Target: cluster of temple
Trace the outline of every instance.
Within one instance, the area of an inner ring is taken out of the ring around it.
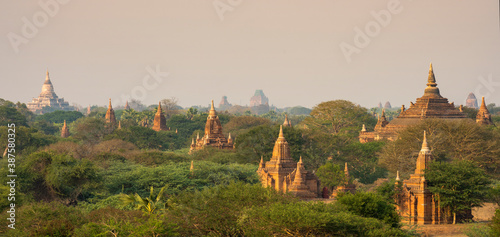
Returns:
[[[27,103],[27,108],[32,112],[36,114],[44,114],[44,107],[49,107],[54,110],[61,110],[70,111],[75,109],[66,102],[63,98],[59,98],[56,94],[53,86],[49,76],[49,72],[47,70],[46,74],[46,78],[42,87],[42,90],[40,94],[37,98],[33,98],[31,102]]]
[[[264,187],[270,187],[283,192],[289,192],[298,197],[303,198],[317,198],[320,194],[320,183],[316,175],[311,172],[306,170],[302,162],[302,158],[301,156],[298,163],[294,161],[290,154],[290,147],[283,134],[283,129],[281,125],[277,141],[274,146],[271,159],[265,163],[262,156],[257,172]]]
[[[447,98],[442,97],[439,89],[437,86],[432,64],[431,63],[429,71],[427,87],[425,88],[423,97],[417,98],[415,103],[411,102],[410,108],[406,109],[404,105],[401,108],[400,114],[396,118],[389,122],[385,116],[384,109],[382,112],[373,131],[367,131],[364,125],[359,136],[360,143],[382,140],[388,140],[392,141],[397,139],[399,131],[403,130],[409,126],[419,123],[421,120],[431,118],[436,118],[448,120],[470,120],[462,110],[462,106],[455,108],[454,103],[449,103]],[[493,124],[490,113],[486,107],[484,97],[482,99],[482,104],[477,115],[476,122],[483,125],[489,125]]]

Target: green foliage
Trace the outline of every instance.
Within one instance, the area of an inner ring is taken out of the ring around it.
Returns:
[[[499,236],[497,235],[491,235],[491,230],[488,226],[484,224],[474,223],[470,223],[468,227],[463,231],[465,235],[466,235],[469,237],[482,237]]]
[[[13,123],[17,125],[15,126],[27,126],[27,121],[26,117],[22,114],[15,108],[14,107],[0,106],[0,126],[8,126],[6,125]]]
[[[160,204],[161,203],[165,204],[162,200],[163,194],[168,185],[167,185],[162,188],[161,189],[157,195],[155,199],[154,194],[154,190],[153,186],[151,186],[150,193],[149,197],[143,198],[138,194],[137,193],[133,194],[122,194],[120,198],[122,202],[123,205],[126,206],[129,204],[135,204],[135,208],[138,210],[141,210],[149,214],[154,214],[157,209],[157,208]]]
[[[316,174],[320,180],[322,185],[331,188],[335,187],[342,184],[346,183],[347,180],[345,175],[344,170],[341,165],[332,164],[331,162],[327,162],[326,164],[318,168]]]
[[[380,163],[390,171],[395,174],[398,169],[401,173],[408,174],[414,170],[416,159],[421,148],[424,129],[427,133],[427,141],[433,151],[434,159],[438,161],[453,160],[467,160],[476,162],[489,173],[493,175],[498,175],[498,170],[500,166],[500,134],[482,126],[477,125],[475,122],[466,120],[458,121],[450,121],[438,119],[426,119],[419,123],[404,130],[399,133],[399,139],[393,142],[388,142],[386,146],[381,149],[380,156]]]
[[[246,210],[240,218],[239,223],[243,231],[243,235],[250,236],[408,236],[410,235],[401,230],[390,226],[380,221],[373,218],[365,218],[343,211],[339,205],[309,202],[299,202],[287,204],[276,203]]]
[[[224,131],[230,133],[234,136],[238,136],[238,135],[247,131],[252,128],[262,125],[271,125],[271,121],[268,119],[259,117],[249,116],[233,116],[235,117],[231,117],[228,123],[224,125]]]
[[[77,120],[71,124],[72,130],[71,128],[71,132],[74,138],[90,144],[96,144],[100,142],[107,135],[111,133],[115,128],[112,124],[107,124],[103,118],[84,117]]]
[[[107,169],[101,171],[100,173],[104,179],[105,188],[110,194],[127,193],[137,193],[141,196],[148,195],[150,186],[161,187],[168,184],[169,188],[166,194],[176,194],[183,190],[200,190],[207,186],[211,186],[219,184],[226,184],[235,181],[241,181],[251,183],[257,183],[259,179],[256,173],[257,166],[248,164],[243,165],[237,164],[229,164],[225,165],[204,161],[198,161],[194,162],[194,172],[189,171],[191,162],[183,162],[160,165],[156,167],[146,167],[139,165],[116,161],[111,164]]]
[[[396,181],[391,180],[389,181],[382,184],[378,187],[376,189],[376,193],[381,196],[387,201],[395,204],[395,198],[397,193],[395,189],[400,187],[396,187],[395,182]]]
[[[65,119],[68,124],[73,122],[80,118],[84,117],[84,116],[81,112],[75,111],[66,111],[58,110],[53,112],[52,112],[41,115],[36,117],[36,121],[45,121],[53,123],[63,123]]]
[[[428,169],[425,170],[425,176],[429,183],[429,190],[433,193],[439,195],[441,206],[450,208],[450,211],[456,215],[471,208],[479,206],[488,198],[488,186],[491,182],[490,178],[485,174],[484,170],[478,167],[472,161],[455,161],[453,162],[431,162]]]
[[[99,188],[101,178],[98,174],[97,169],[89,160],[78,160],[68,155],[61,155],[43,151],[34,153],[22,159],[18,160],[18,167],[17,169],[18,175],[24,178],[20,180],[19,191],[31,194],[37,200],[56,200],[60,199],[69,204],[73,204],[90,196],[92,192]]]
[[[16,136],[15,141],[16,148],[15,146],[16,155],[21,155],[19,154],[27,155],[35,151],[40,147],[48,145],[56,142],[57,138],[53,136],[46,135],[40,132],[38,132],[32,128],[21,126],[16,126],[15,131]],[[8,139],[8,127],[2,126],[0,129],[0,149],[2,154],[7,145]]]
[[[16,208],[16,222],[15,229],[7,228],[6,224],[0,226],[0,232],[3,232],[7,236],[71,236],[74,229],[80,226],[84,223],[88,221],[87,217],[78,208],[65,206],[56,202],[49,203],[35,202],[36,203],[27,204]],[[1,216],[3,220],[6,220],[8,213],[6,212],[2,212]]]
[[[334,160],[342,162],[348,162],[350,175],[355,178],[358,178],[361,183],[369,184],[375,182],[379,178],[385,177],[387,173],[386,169],[378,165],[379,160],[377,154],[381,150],[385,144],[384,142],[378,142],[360,143],[356,141],[347,144],[338,148],[339,152],[335,155],[333,155]]]
[[[311,109],[300,106],[296,106],[294,107],[293,107],[285,109],[286,113],[290,114],[291,115],[308,115],[310,114],[312,110]]]
[[[89,222],[74,230],[73,236],[79,236],[83,237],[92,236],[178,236],[173,225],[167,222],[165,216],[157,214],[145,215],[139,211],[127,211],[110,208],[105,208],[93,211],[88,216]]]
[[[306,118],[303,122],[306,126],[312,129],[335,134],[343,133],[344,134],[349,134],[352,136],[357,136],[363,124],[365,124],[370,127],[376,123],[376,120],[369,114],[367,109],[346,100],[337,100],[333,101],[323,102],[313,107],[313,108],[310,114],[311,117]]]
[[[355,194],[348,193],[344,193],[340,194],[338,198],[338,202],[345,206],[347,210],[357,215],[365,217],[369,217],[378,219],[393,227],[400,227],[400,217],[396,211],[394,205],[390,202],[387,201],[384,197],[380,196],[375,193],[367,193],[359,192]]]
[[[54,135],[59,133],[60,131],[59,127],[53,125],[53,123],[43,120],[39,121],[37,121],[32,124],[32,127],[38,130],[47,135]]]
[[[500,209],[496,209],[495,214],[490,224],[490,232],[491,236],[500,236]]]
[[[186,146],[187,139],[183,138],[178,134],[172,131],[155,131],[150,128],[139,126],[131,126],[129,127],[115,130],[109,135],[104,138],[107,140],[115,139],[119,139],[135,144],[138,148],[145,149],[172,150]]]
[[[171,197],[168,202],[169,210],[169,215],[172,221],[178,226],[182,236],[203,236],[207,235],[226,236],[243,236],[242,230],[238,226],[239,218],[245,209],[250,208],[267,205],[270,203],[289,203],[295,200],[281,193],[271,189],[265,189],[259,184],[252,185],[239,182],[226,185],[220,185],[200,191],[192,192],[183,192],[179,196]],[[191,227],[196,226],[196,228]]]

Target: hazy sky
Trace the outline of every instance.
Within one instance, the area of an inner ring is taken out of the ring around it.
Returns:
[[[165,98],[178,97],[181,106],[206,105],[213,99],[218,103],[223,95],[227,96],[230,103],[246,105],[256,89],[262,89],[272,104],[280,107],[300,105],[311,107],[323,101],[345,98],[368,108],[389,100],[393,106],[408,105],[423,94],[427,78],[429,63],[433,63],[435,75],[442,95],[457,104],[463,104],[468,93],[475,92],[479,100],[483,94],[489,103],[500,104],[500,59],[499,2],[491,0],[403,0],[399,1],[307,0],[160,0],[150,1],[110,0],[67,0],[15,1],[2,0],[0,11],[0,68],[1,76],[0,97],[13,101],[28,102],[39,95],[48,67],[57,95],[71,103],[105,105],[110,97],[116,105],[123,105],[125,96],[135,96],[148,105]],[[157,70],[162,73],[153,77]]]

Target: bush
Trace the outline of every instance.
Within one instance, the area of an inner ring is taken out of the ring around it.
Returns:
[[[88,221],[86,217],[79,208],[69,207],[56,202],[46,203],[39,202],[41,203],[33,203],[16,208],[16,220],[15,229],[11,229],[4,225],[0,225],[0,232],[6,233],[6,236],[71,236],[72,231]],[[4,221],[7,217],[7,213],[3,212],[1,216]]]
[[[338,202],[346,207],[348,211],[360,216],[367,217],[375,218],[380,220],[393,227],[400,227],[400,217],[397,213],[394,206],[384,198],[374,193],[365,193],[359,192],[355,194],[347,193],[340,194],[338,198]]]

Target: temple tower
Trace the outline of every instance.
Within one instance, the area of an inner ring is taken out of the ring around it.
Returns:
[[[159,102],[159,103],[156,114],[155,113],[154,121],[152,129],[156,131],[167,131],[168,129],[168,127],[166,125],[166,119],[164,115],[163,114],[161,106],[161,102]]]
[[[206,146],[210,146],[215,147],[221,149],[233,149],[233,145],[232,141],[233,139],[228,140],[223,134],[222,127],[218,116],[215,110],[213,100],[211,102],[211,109],[210,109],[205,128],[205,135],[201,138],[197,138],[195,143],[191,145],[190,151],[196,150],[198,149],[202,149]]]
[[[283,128],[281,125],[279,135],[275,143],[271,159],[265,163],[262,156],[257,172],[260,176],[261,182],[264,187],[271,187],[282,192],[290,192],[299,197],[304,198],[308,198],[317,197],[319,194],[319,180],[314,174],[306,170],[303,165],[301,158],[298,163],[293,160],[290,154],[290,147],[283,134]]]
[[[69,128],[67,127],[66,120],[64,120],[64,122],[63,126],[61,130],[61,136],[62,138],[66,138],[69,137],[70,133],[69,132]]]
[[[288,127],[292,127],[292,124],[289,120],[287,114],[285,114],[285,119],[283,125],[283,126]]]
[[[427,186],[428,182],[425,178],[425,171],[428,167],[429,162],[434,158],[428,145],[425,130],[424,133],[421,149],[417,158],[415,173],[410,175],[409,179],[403,181],[403,189],[395,202],[398,203],[397,209],[401,212],[402,217],[402,221],[411,224],[442,224],[451,222],[449,216],[445,218],[445,210],[439,206],[439,201],[438,197],[430,192]],[[397,177],[397,184],[399,181],[399,171]]]
[[[389,123],[385,118],[385,116],[381,116],[373,132],[361,132],[359,138],[360,142],[365,142],[381,140],[388,140],[393,141],[398,138],[398,132],[410,126],[418,123],[425,119],[431,118],[435,118],[451,120],[464,120],[469,119],[466,114],[454,107],[454,103],[449,103],[447,99],[441,96],[439,88],[437,86],[436,80],[432,64],[430,64],[427,81],[427,86],[422,97],[416,99],[415,103],[411,102],[410,107],[406,109],[402,107],[400,114]]]
[[[75,109],[67,102],[62,98],[58,98],[54,90],[49,74],[47,69],[45,80],[40,94],[38,98],[33,98],[31,102],[27,103],[27,108],[32,112],[36,114],[43,114],[43,107],[49,107],[55,110],[61,110],[70,111]]]
[[[108,109],[106,113],[105,118],[106,123],[108,123],[115,124],[116,122],[115,114],[111,104],[111,99],[109,99]]]
[[[488,110],[486,106],[484,96],[482,98],[482,102],[476,117],[476,123],[480,124],[481,125],[494,125],[493,121],[492,123],[491,115]]]
[[[130,107],[128,103],[128,102],[127,100],[124,108],[126,110],[130,109]]]

